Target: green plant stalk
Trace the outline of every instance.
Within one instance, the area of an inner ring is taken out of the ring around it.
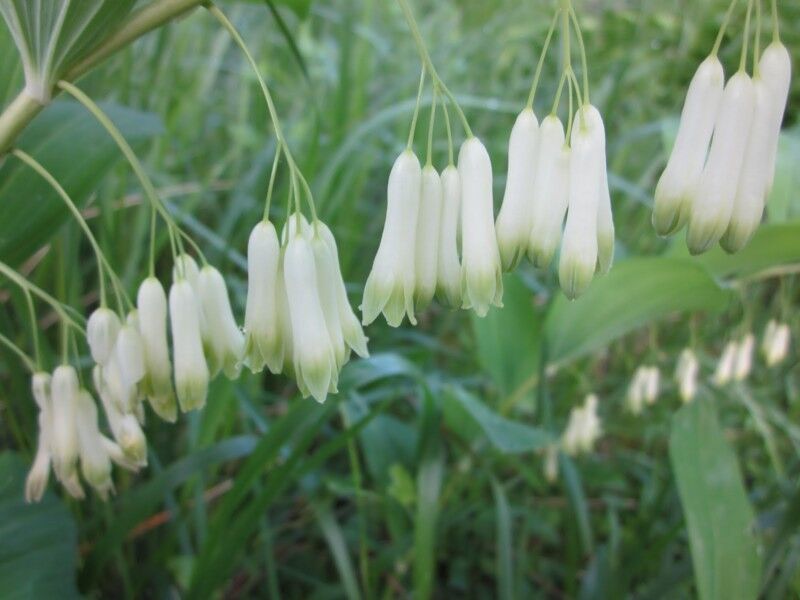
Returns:
[[[526,105],[526,108],[533,109],[534,101],[544,64],[545,59],[553,36],[558,23],[558,18],[560,13],[560,9],[557,9],[554,15],[544,43],[541,55],[537,64],[533,81]]]
[[[0,332],[0,343],[5,346],[21,360],[25,366],[32,374],[38,370],[35,362],[11,340]]]
[[[82,60],[71,68],[62,79],[74,81],[91,70],[113,54],[145,34],[186,13],[201,4],[204,0],[155,0],[151,3],[132,13],[123,25],[102,42]],[[45,106],[23,89],[0,115],[0,155],[5,154],[13,145],[19,135]]]

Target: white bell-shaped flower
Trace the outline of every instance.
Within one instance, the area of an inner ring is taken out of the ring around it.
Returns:
[[[81,486],[74,487],[77,476],[77,461],[79,454],[79,443],[76,418],[76,409],[80,387],[77,374],[74,368],[68,365],[61,365],[54,370],[51,382],[52,412],[52,432],[50,448],[54,471],[60,482],[68,488],[72,486],[76,491]]]
[[[774,112],[774,99],[769,88],[762,78],[757,77],[753,80],[754,92],[754,114],[747,142],[745,156],[739,179],[730,220],[726,233],[720,241],[722,248],[731,254],[740,251],[749,241],[761,222],[766,201],[766,196],[772,176],[769,172],[769,162],[773,147],[777,146],[778,141],[776,133],[773,128]]]
[[[146,373],[142,383],[142,388],[155,412],[163,419],[170,422],[175,422],[177,415],[177,406],[172,384],[172,370],[167,337],[167,299],[164,289],[159,280],[154,277],[149,277],[143,281],[138,291],[137,302],[139,329],[143,345]]]
[[[771,191],[774,180],[778,146],[778,141],[786,107],[791,83],[791,59],[788,49],[779,41],[773,41],[764,51],[759,62],[759,74],[770,90],[773,101],[772,110],[772,126],[771,135],[776,144],[770,148],[767,166],[768,178],[766,195],[768,196]]]
[[[542,121],[539,138],[539,149],[535,166],[535,178],[534,203],[532,209],[532,222],[528,244],[528,258],[537,268],[548,268],[561,241],[563,225],[568,206],[570,183],[570,160],[571,150],[565,142],[564,128],[557,116],[550,115]]]
[[[687,403],[693,400],[697,392],[698,383],[697,382],[699,371],[699,363],[694,352],[687,348],[682,351],[677,364],[675,375],[675,379],[678,384],[679,390],[679,394],[683,402]]]
[[[558,456],[559,449],[557,444],[551,444],[545,449],[544,464],[544,473],[546,481],[552,484],[557,480],[559,471]]]
[[[578,111],[574,119],[571,141],[569,204],[566,223],[564,231],[559,266],[559,279],[562,290],[569,299],[574,299],[581,295],[589,286],[593,278],[598,262],[598,215],[599,211],[602,158],[600,151],[600,132],[594,119],[588,118],[588,106]]]
[[[320,300],[313,252],[307,239],[302,235],[292,235],[285,250],[284,273],[289,312],[292,326],[294,371],[301,391],[310,393],[319,403],[324,402],[330,389],[335,388],[337,373],[335,357]]]
[[[753,356],[755,345],[755,338],[753,334],[747,334],[740,341],[738,345],[734,365],[733,376],[736,381],[744,381],[750,374],[752,370]]]
[[[115,351],[105,367],[100,367],[100,372],[104,385],[108,388],[110,397],[111,397],[121,412],[135,412],[140,402],[137,384],[127,384],[122,375],[122,369],[120,364],[119,353]]]
[[[626,397],[625,401],[626,407],[630,413],[636,416],[640,415],[644,406],[644,389],[646,374],[646,368],[640,366],[635,372],[633,377],[630,382],[626,393]]]
[[[492,167],[490,158],[485,147],[479,139],[472,137],[463,143],[459,152],[458,163],[462,194],[461,213],[462,269],[462,284],[463,308],[473,308],[480,318],[486,315],[491,305],[502,307],[503,288],[501,261],[494,224],[492,177]]]
[[[200,270],[197,263],[191,255],[185,254],[180,254],[175,260],[172,273],[173,278],[173,282],[183,279],[189,282],[192,287],[196,290]]]
[[[712,380],[714,384],[720,387],[729,383],[733,377],[734,370],[738,351],[738,346],[736,342],[730,341],[725,346],[717,364]]]
[[[586,397],[584,406],[572,408],[567,427],[562,436],[561,445],[565,453],[572,455],[591,452],[597,440],[602,434],[601,422],[597,413],[598,399],[596,395],[592,394]]]
[[[593,135],[593,139],[596,146],[597,159],[600,163],[599,172],[599,200],[597,222],[597,238],[598,246],[597,273],[604,274],[609,272],[613,263],[615,247],[615,230],[608,178],[605,128],[601,113],[594,105],[586,105],[583,110],[582,115],[588,122]]]
[[[203,343],[211,377],[215,376],[220,370],[224,370],[225,375],[231,379],[238,377],[244,352],[244,336],[234,317],[224,279],[218,270],[207,264],[200,270],[197,286],[200,303],[206,327]]]
[[[101,400],[108,423],[114,439],[131,465],[143,466],[147,464],[147,450],[146,439],[139,423],[135,415],[122,411],[114,397],[105,377],[105,373],[101,370],[97,365],[93,371],[93,380],[95,388]]]
[[[27,503],[39,502],[44,494],[49,478],[51,455],[50,447],[52,442],[51,438],[52,434],[51,382],[50,373],[38,372],[32,376],[32,392],[36,403],[39,409],[38,420],[38,430],[37,449],[33,464],[26,479],[25,492],[25,498]]]
[[[276,292],[277,296],[277,303],[278,323],[281,343],[280,350],[280,371],[290,377],[295,377],[295,372],[293,360],[294,358],[294,350],[293,331],[289,307],[289,302],[285,280],[285,268],[284,263],[286,248],[284,245],[281,250],[281,255],[278,272],[278,280]]]
[[[319,303],[322,309],[329,340],[333,351],[337,371],[341,369],[350,357],[349,348],[345,342],[338,304],[337,294],[336,269],[333,258],[328,245],[319,233],[315,232],[309,240],[314,259],[316,281]]]
[[[433,166],[429,164],[422,169],[421,182],[421,197],[416,230],[415,275],[416,279],[415,290],[416,310],[422,310],[427,307],[435,295],[437,282],[439,240],[443,200],[442,182],[439,174]]]
[[[716,120],[713,137],[707,160],[698,185],[696,199],[692,204],[687,237],[687,245],[691,254],[699,254],[708,250],[721,239],[728,227],[735,201],[739,176],[742,170],[748,139],[754,114],[755,94],[752,79],[744,72],[738,72],[727,82]]]
[[[660,372],[657,366],[652,366],[646,370],[646,375],[643,382],[644,399],[647,404],[651,405],[655,403],[658,398],[660,387]]]
[[[77,397],[76,412],[76,418],[79,441],[81,469],[84,478],[95,490],[103,500],[107,500],[109,492],[113,492],[114,488],[111,476],[111,461],[105,446],[102,441],[102,436],[98,427],[96,405],[90,394],[85,390],[80,390]]]
[[[496,232],[503,270],[508,271],[514,269],[526,253],[530,234],[532,214],[534,203],[539,201],[534,197],[537,156],[539,142],[539,122],[533,110],[527,107],[518,116],[511,132],[508,148],[508,162],[507,179],[504,197],[496,222]]]
[[[724,81],[724,69],[716,56],[710,56],[702,62],[691,82],[684,105],[674,146],[666,168],[657,185],[652,220],[654,228],[659,235],[666,236],[676,232],[686,223],[696,198],[703,199],[697,195],[697,189],[706,159],[723,93]]]
[[[99,307],[90,316],[87,322],[86,331],[87,340],[93,359],[97,364],[105,365],[110,357],[116,341],[119,331],[122,326],[119,318],[115,312],[105,307]]]
[[[367,346],[368,340],[364,333],[360,322],[354,312],[349,301],[339,262],[338,248],[334,236],[328,227],[320,221],[316,222],[316,232],[328,246],[330,260],[329,264],[333,274],[336,296],[336,304],[339,314],[339,321],[342,328],[345,343],[362,358],[367,358],[369,354]]]
[[[767,366],[773,367],[785,360],[788,354],[791,342],[791,332],[788,324],[780,324],[773,320],[768,323],[762,342],[761,350],[765,358]]]
[[[200,308],[194,291],[189,281],[182,279],[173,283],[169,295],[169,311],[173,342],[175,387],[181,410],[186,411],[202,408],[206,401],[209,379],[209,372],[203,351],[200,328]]]
[[[390,326],[398,327],[406,314],[412,326],[416,324],[414,312],[414,300],[416,248],[416,231],[421,193],[421,167],[418,159],[412,151],[406,150],[396,159],[389,177],[386,218],[380,244],[370,273],[366,283],[361,307],[363,324],[367,325],[373,322],[382,311]]]
[[[462,304],[461,283],[461,265],[459,257],[459,239],[461,203],[461,182],[458,170],[455,166],[449,165],[442,173],[441,177],[442,191],[442,207],[439,240],[437,278],[437,296],[440,302],[454,308],[461,308]]]
[[[115,356],[122,380],[122,384],[127,387],[136,388],[146,375],[145,353],[144,344],[140,331],[138,313],[135,309],[129,313],[125,323],[120,329],[114,349]]]
[[[280,246],[275,226],[270,221],[262,221],[252,230],[248,243],[248,283],[245,319],[245,356],[248,367],[255,373],[260,372],[266,365],[272,373],[279,373],[282,366],[282,346],[278,321],[278,309],[277,288],[280,253]]]

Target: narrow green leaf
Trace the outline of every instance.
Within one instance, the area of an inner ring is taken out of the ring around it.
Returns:
[[[512,539],[512,533],[513,527],[511,513],[506,494],[502,486],[493,477],[492,486],[495,504],[497,527],[497,537],[496,541],[497,553],[497,582],[498,598],[502,600],[511,600],[515,597],[514,590],[514,579]]]
[[[701,600],[751,600],[758,597],[762,564],[758,552],[758,544],[754,533],[755,517],[747,496],[735,455],[719,425],[713,403],[702,397],[680,409],[673,418],[669,447],[670,457],[687,525],[697,588]]]
[[[327,506],[316,503],[313,507],[316,518],[322,530],[339,574],[346,596],[351,600],[359,600],[361,596],[352,562],[349,555],[347,543],[341,528]]]
[[[417,479],[417,508],[414,529],[414,569],[413,574],[415,598],[421,600],[425,600],[432,597],[434,587],[436,531],[439,510],[440,495],[444,473],[444,456],[439,452],[430,452],[422,461],[419,468]]]
[[[594,540],[588,506],[580,475],[571,458],[562,452],[559,457],[559,466],[563,482],[578,529],[583,550],[586,555],[592,554],[594,546]]]
[[[637,328],[677,312],[719,311],[725,308],[730,298],[729,292],[723,290],[703,267],[688,260],[660,258],[632,258],[616,265],[609,274],[596,280],[584,296],[572,302],[561,296],[554,303],[547,317],[544,329],[548,346],[548,358],[555,363],[571,360],[592,352]]]

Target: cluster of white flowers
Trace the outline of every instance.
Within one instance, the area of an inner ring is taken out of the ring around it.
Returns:
[[[728,342],[724,348],[722,354],[719,359],[714,373],[712,379],[713,383],[718,386],[723,386],[733,381],[743,381],[749,376],[752,370],[753,360],[753,356],[755,345],[755,337],[751,334],[747,334],[741,340]]]
[[[788,355],[791,343],[791,331],[789,325],[784,323],[779,323],[774,320],[770,320],[765,330],[762,341],[761,350],[768,367],[773,367],[783,362]]]
[[[248,266],[249,282],[245,321],[245,363],[254,372],[260,372],[265,366],[272,372],[294,376],[304,397],[313,396],[318,402],[324,402],[328,393],[336,393],[340,370],[349,359],[351,350],[363,357],[368,356],[367,341],[361,326],[350,305],[340,269],[336,242],[329,228],[318,219],[311,224],[299,212],[292,215],[282,233],[280,243],[274,226],[267,220],[260,222],[252,231],[248,245]]]
[[[457,168],[451,164],[440,174],[430,163],[423,169],[412,150],[405,150],[396,160],[389,177],[387,214],[379,247],[365,287],[361,308],[365,325],[371,323],[382,313],[391,326],[398,327],[406,315],[412,324],[416,324],[415,311],[424,309],[436,295],[443,303],[456,308],[472,308],[483,317],[492,305],[501,306],[502,286],[500,260],[493,219],[492,165],[484,145],[474,136],[462,143]]]
[[[512,270],[525,255],[538,268],[548,268],[560,245],[559,275],[561,287],[570,299],[576,298],[589,286],[596,272],[607,273],[613,261],[615,235],[607,176],[605,127],[600,113],[592,104],[586,104],[575,113],[570,139],[566,140],[563,124],[555,114],[548,115],[540,125],[532,109],[526,109],[518,116],[510,137],[507,181],[504,199],[496,223],[498,241],[504,270]]]
[[[760,224],[774,178],[778,141],[791,80],[791,60],[787,48],[777,39],[765,49],[750,78],[743,67],[725,83],[723,66],[714,52],[701,64],[689,87],[673,151],[656,190],[652,224],[660,235],[671,235],[688,223],[687,244],[691,254],[706,252],[719,241],[727,252],[737,252],[746,245]]]
[[[685,348],[679,356],[674,377],[679,389],[679,394],[683,402],[687,403],[693,400],[698,390],[698,378],[700,367],[699,362],[694,352],[690,348]]]
[[[626,404],[628,409],[633,415],[640,415],[645,405],[653,405],[656,401],[658,397],[660,386],[660,372],[657,366],[648,366],[644,365],[637,368],[627,390],[626,399]]]
[[[561,439],[561,447],[566,454],[573,455],[591,452],[596,442],[602,434],[601,422],[597,413],[598,403],[598,396],[591,394],[586,397],[583,407],[576,407],[571,410],[568,423]]]

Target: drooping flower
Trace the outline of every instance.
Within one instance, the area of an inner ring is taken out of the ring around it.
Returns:
[[[114,398],[114,393],[105,377],[105,373],[99,366],[95,366],[93,373],[93,380],[94,386],[101,400],[108,423],[114,438],[126,460],[118,457],[114,458],[116,453],[105,444],[110,456],[118,463],[128,468],[132,466],[145,466],[147,462],[147,450],[146,439],[136,416],[132,413],[121,411],[119,402]]]
[[[641,414],[645,404],[652,405],[657,400],[659,389],[660,372],[657,367],[644,365],[637,368],[627,390],[626,399],[626,404],[628,409],[632,414],[637,415]]]
[[[765,358],[767,366],[772,367],[784,361],[787,357],[791,341],[791,332],[789,326],[784,323],[780,324],[772,319],[768,324],[763,337],[761,350]]]
[[[167,299],[163,287],[157,278],[149,277],[142,282],[137,295],[137,306],[139,321],[139,328],[144,352],[145,376],[141,386],[155,412],[163,419],[170,422],[175,422],[177,415],[177,406],[172,384],[172,369],[167,338]]]
[[[97,409],[94,401],[89,393],[85,390],[80,390],[77,396],[76,409],[76,419],[80,452],[81,471],[87,483],[93,487],[103,500],[107,500],[109,492],[113,492],[114,487],[111,478],[111,460],[102,439],[97,422]]]
[[[442,208],[439,241],[437,279],[437,296],[439,301],[453,308],[461,308],[463,301],[461,291],[461,266],[459,256],[458,243],[461,213],[461,182],[458,170],[455,166],[449,165],[442,173],[441,177],[442,189]]]
[[[390,326],[398,327],[406,314],[412,326],[416,324],[414,312],[414,302],[416,247],[416,231],[421,192],[421,166],[415,154],[407,149],[396,159],[389,177],[386,218],[380,244],[370,273],[366,283],[361,308],[363,325],[369,325],[382,312]]]
[[[86,333],[87,340],[93,359],[97,364],[105,365],[109,360],[120,329],[122,326],[119,318],[115,312],[105,307],[98,307],[90,316],[87,322]]]
[[[234,317],[224,279],[218,270],[210,265],[205,265],[198,275],[197,286],[198,294],[205,327],[202,338],[211,378],[222,370],[228,378],[233,379],[239,375],[244,351],[244,337]]]
[[[566,454],[573,455],[591,452],[594,445],[602,433],[601,423],[597,413],[598,399],[596,395],[590,394],[586,398],[583,406],[572,408],[567,426],[562,436],[561,443],[562,448]]]
[[[649,405],[654,404],[658,398],[660,387],[660,372],[657,366],[652,366],[647,369],[643,389],[645,402]]]
[[[458,165],[462,194],[461,214],[462,256],[462,284],[463,308],[473,308],[480,318],[486,315],[491,305],[501,307],[503,290],[501,261],[494,224],[492,178],[492,167],[490,158],[484,145],[477,138],[473,137],[463,143],[459,152]]]
[[[700,65],[691,82],[683,108],[676,140],[666,168],[657,185],[652,220],[654,228],[659,235],[666,236],[676,232],[686,223],[697,195],[697,189],[706,159],[723,93],[724,73],[722,65],[716,56],[710,56]]]
[[[738,72],[728,82],[725,88],[714,128],[714,133],[707,160],[698,184],[696,198],[691,207],[687,237],[687,245],[691,254],[699,254],[708,250],[721,239],[729,224],[736,196],[739,177],[744,161],[747,140],[753,119],[755,96],[753,82],[745,72]]]
[[[337,284],[334,278],[335,274],[335,269],[329,247],[318,233],[314,233],[309,240],[314,259],[314,263],[316,279],[316,291],[318,295],[318,300],[323,312],[325,325],[335,361],[337,373],[349,359],[350,350],[345,341],[337,300]]]
[[[79,384],[77,374],[74,368],[68,365],[61,365],[55,369],[51,379],[52,415],[52,434],[50,448],[53,468],[57,478],[72,496],[78,498],[83,498],[83,491],[80,485],[77,474],[77,462],[79,454],[79,443],[76,418],[76,409],[79,391]]]
[[[598,217],[601,194],[600,185],[602,180],[601,169],[605,168],[600,151],[601,133],[594,118],[589,118],[590,111],[584,106],[575,117],[571,139],[569,202],[567,217],[563,237],[559,267],[559,279],[562,290],[569,299],[575,299],[587,289],[593,279],[598,263]]]
[[[436,292],[439,244],[443,198],[442,182],[439,174],[435,168],[429,164],[423,168],[421,176],[421,197],[416,230],[415,275],[416,279],[415,290],[415,298],[416,310],[424,310],[432,300]]]
[[[209,379],[209,372],[203,351],[200,328],[200,309],[194,290],[187,279],[179,279],[172,285],[169,295],[169,311],[172,333],[174,360],[174,381],[179,403],[182,411],[187,411],[202,408],[206,401]]]
[[[691,349],[687,348],[682,351],[678,361],[675,373],[675,379],[678,384],[680,397],[685,404],[693,400],[697,392],[697,379],[699,371],[699,363],[694,352]]]
[[[733,377],[738,350],[737,342],[731,341],[727,343],[719,360],[713,378],[714,384],[721,387],[729,383]]]
[[[292,329],[293,357],[294,371],[300,388],[304,395],[310,394],[320,403],[324,402],[329,392],[336,389],[337,370],[334,352],[328,332],[317,286],[317,277],[313,252],[307,239],[302,234],[290,235],[285,252],[284,263],[284,277]]]
[[[548,268],[562,239],[562,229],[568,205],[570,184],[570,148],[565,143],[565,135],[562,123],[556,116],[550,115],[541,122],[540,139],[535,172],[534,202],[532,212],[532,224],[528,244],[528,258],[537,268]]]
[[[48,483],[50,469],[51,455],[52,433],[51,378],[50,374],[43,372],[38,372],[33,375],[31,384],[33,396],[39,410],[38,419],[38,430],[37,449],[33,464],[26,479],[25,492],[25,498],[27,503],[40,502]]]
[[[534,197],[537,154],[539,139],[539,122],[532,109],[526,108],[518,116],[511,132],[508,148],[508,164],[507,179],[504,197],[496,222],[496,233],[503,270],[508,271],[514,269],[526,253],[530,234],[532,213],[534,204],[538,199]]]
[[[129,313],[125,323],[120,330],[114,349],[116,363],[124,386],[135,389],[144,378],[146,374],[145,354],[144,343],[140,331],[138,313],[135,309]],[[138,401],[138,392],[136,396]]]
[[[262,221],[253,229],[248,242],[248,283],[245,319],[245,353],[247,366],[254,372],[260,372],[266,365],[272,373],[279,373],[283,364],[281,333],[278,321],[278,299],[277,295],[280,247],[276,230],[270,221]]]
[[[747,333],[738,344],[734,363],[733,376],[736,381],[743,381],[749,376],[752,369],[752,365],[753,353],[755,345],[755,339],[753,334]]]
[[[759,62],[758,72],[771,92],[770,96],[773,100],[772,111],[772,127],[771,136],[775,143],[770,149],[767,165],[768,178],[766,195],[768,196],[771,191],[774,179],[778,147],[778,140],[788,98],[791,81],[791,59],[788,49],[779,41],[773,41],[764,51]]]
[[[558,456],[559,448],[557,444],[551,444],[544,450],[544,473],[546,481],[552,484],[557,480],[559,471]]]
[[[597,270],[598,274],[607,274],[610,270],[613,263],[615,248],[615,230],[608,178],[605,128],[601,114],[597,108],[592,105],[584,107],[583,114],[589,123],[594,133],[594,141],[597,147],[596,151],[598,160],[600,164],[599,195],[599,200],[597,222],[597,233],[598,249]]]

